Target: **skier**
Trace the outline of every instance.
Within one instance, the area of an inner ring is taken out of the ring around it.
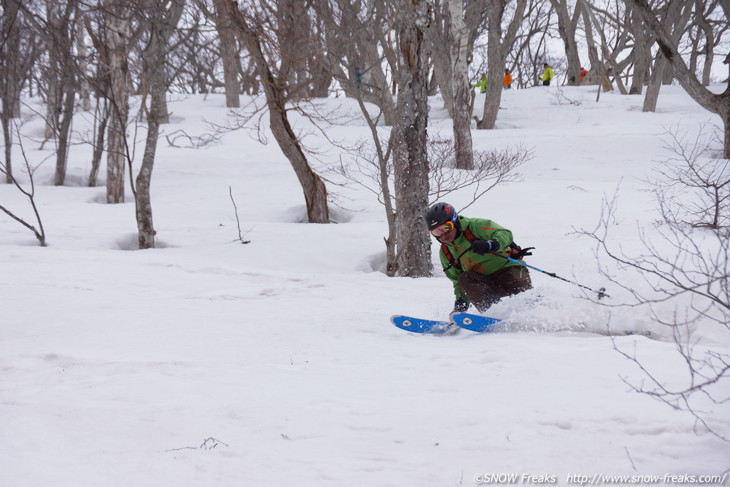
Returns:
[[[426,221],[430,232],[441,244],[439,256],[446,275],[453,282],[455,297],[454,312],[466,312],[472,303],[478,311],[483,312],[504,297],[522,292],[532,288],[530,276],[526,267],[493,254],[497,253],[517,259],[521,259],[526,255],[531,255],[528,249],[522,250],[512,241],[512,232],[487,219],[471,218],[459,216],[453,206],[439,201],[426,211]]]
[[[544,70],[542,75],[539,80],[542,81],[543,86],[549,86],[552,79],[553,79],[554,75],[553,69],[547,64],[549,63],[544,63],[543,68],[544,66]]]

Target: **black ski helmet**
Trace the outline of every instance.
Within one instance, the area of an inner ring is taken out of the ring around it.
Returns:
[[[427,225],[429,230],[430,231],[439,226],[447,222],[451,221],[456,228],[458,221],[458,214],[454,207],[448,203],[438,202],[431,206],[427,211],[425,216]]]

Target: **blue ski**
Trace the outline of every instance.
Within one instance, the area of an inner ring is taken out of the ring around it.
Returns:
[[[475,332],[489,332],[493,324],[503,321],[502,320],[468,313],[457,312],[451,314],[451,321],[460,327]]]
[[[409,316],[397,315],[391,317],[392,323],[397,327],[410,332],[428,334],[443,334],[448,330],[451,323],[447,321],[433,320],[417,318]]]

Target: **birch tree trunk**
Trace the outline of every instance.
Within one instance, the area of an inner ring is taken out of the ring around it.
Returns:
[[[148,0],[146,6],[149,35],[149,41],[142,54],[150,102],[150,107],[146,114],[148,126],[144,153],[140,169],[135,181],[134,192],[139,249],[154,248],[156,232],[154,228],[150,189],[161,123],[169,118],[165,105],[159,99],[165,99],[168,87],[165,69],[167,54],[170,38],[181,17],[185,3],[184,0]]]
[[[128,40],[131,34],[131,8],[114,0],[106,0],[104,15],[107,44],[109,55],[108,74],[109,78],[110,120],[108,131],[107,176],[107,203],[112,204],[123,203],[125,199],[125,168],[127,161],[127,144],[126,127],[128,119],[129,109],[128,100],[129,94],[128,81]]]
[[[455,148],[456,168],[470,170],[474,168],[471,128],[471,113],[470,106],[471,92],[468,73],[468,63],[469,47],[468,38],[469,34],[464,19],[463,0],[448,0],[450,19],[452,74],[451,78],[453,102],[452,116]]]
[[[399,41],[400,59],[398,83],[398,123],[394,129],[397,135],[394,150],[394,182],[396,203],[396,231],[398,251],[398,266],[397,275],[405,277],[422,277],[431,275],[430,242],[424,217],[428,204],[429,178],[429,167],[427,153],[427,129],[428,107],[427,99],[428,77],[428,58],[425,42],[425,30],[429,25],[428,0],[401,0],[399,7]]]
[[[76,22],[76,31],[75,35],[76,49],[78,57],[78,72],[79,70],[78,83],[79,87],[78,89],[81,108],[86,111],[91,111],[91,87],[89,82],[88,61],[90,54],[90,50],[84,39],[85,31],[83,23],[81,19],[77,17]]]
[[[234,28],[225,11],[224,0],[214,0],[216,29],[220,47],[220,53],[223,67],[224,81],[224,85],[226,100],[226,107],[231,108],[240,108],[240,93],[241,89],[238,74],[240,70],[240,62],[238,58],[239,51],[237,45]]]
[[[154,103],[150,103],[150,107],[147,113],[147,133],[144,153],[140,170],[135,180],[135,213],[137,224],[139,249],[155,248],[155,238],[156,232],[154,228],[150,191],[152,174],[159,135],[159,107]]]

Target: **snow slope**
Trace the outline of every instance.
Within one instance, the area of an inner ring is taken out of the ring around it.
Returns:
[[[293,172],[275,144],[261,145],[247,132],[237,131],[202,149],[173,148],[161,141],[153,178],[153,208],[160,249],[135,251],[134,204],[104,205],[105,187],[84,188],[90,149],[74,145],[69,163],[69,187],[52,187],[52,159],[36,170],[37,196],[50,247],[38,248],[31,233],[3,214],[0,219],[0,425],[0,487],[308,486],[440,486],[481,484],[493,474],[536,475],[535,479],[519,477],[517,483],[567,485],[579,475],[645,475],[679,475],[723,475],[730,466],[730,444],[701,429],[691,416],[631,390],[625,381],[640,385],[644,375],[613,348],[634,351],[672,387],[685,384],[685,367],[669,335],[645,310],[601,307],[584,298],[579,288],[533,272],[534,289],[495,305],[489,314],[515,323],[498,333],[438,337],[407,334],[389,324],[392,313],[446,318],[454,302],[450,284],[438,269],[431,279],[388,278],[380,272],[386,228],[383,210],[367,190],[330,186],[340,206],[336,225],[302,225],[303,199]],[[473,131],[475,147],[525,146],[535,155],[521,170],[522,181],[497,187],[464,213],[492,219],[512,230],[519,244],[538,248],[528,263],[595,288],[608,284],[599,273],[592,243],[574,232],[596,226],[604,199],[618,192],[620,210],[614,240],[628,252],[640,248],[637,228],[651,228],[657,213],[645,180],[666,156],[664,134],[674,126],[693,133],[704,122],[719,123],[677,87],[663,87],[657,114],[641,113],[642,98],[603,93],[596,104],[594,87],[538,88],[504,93],[497,131]],[[166,133],[205,134],[209,122],[226,123],[223,95],[174,97],[170,106],[175,115]],[[352,101],[334,99],[319,102],[343,117],[327,133],[345,144],[369,134]],[[697,330],[698,346],[729,354],[728,333],[708,325]],[[702,412],[718,433],[730,435],[730,405],[706,403]],[[320,151],[317,163],[320,170],[348,155],[328,146],[314,131],[305,140]],[[29,207],[15,188],[0,184],[0,203],[30,219]],[[431,99],[431,132],[450,133],[450,124],[438,98]],[[24,140],[34,165],[52,154],[52,149],[38,150],[39,140]],[[43,133],[40,119],[28,116],[22,132],[32,137]],[[240,244],[229,186],[235,198],[248,245]],[[466,192],[448,200],[458,208],[470,201]],[[89,128],[87,120],[75,124],[78,138]],[[306,120],[296,119],[298,129],[310,131]],[[726,379],[717,392],[729,393]]]

